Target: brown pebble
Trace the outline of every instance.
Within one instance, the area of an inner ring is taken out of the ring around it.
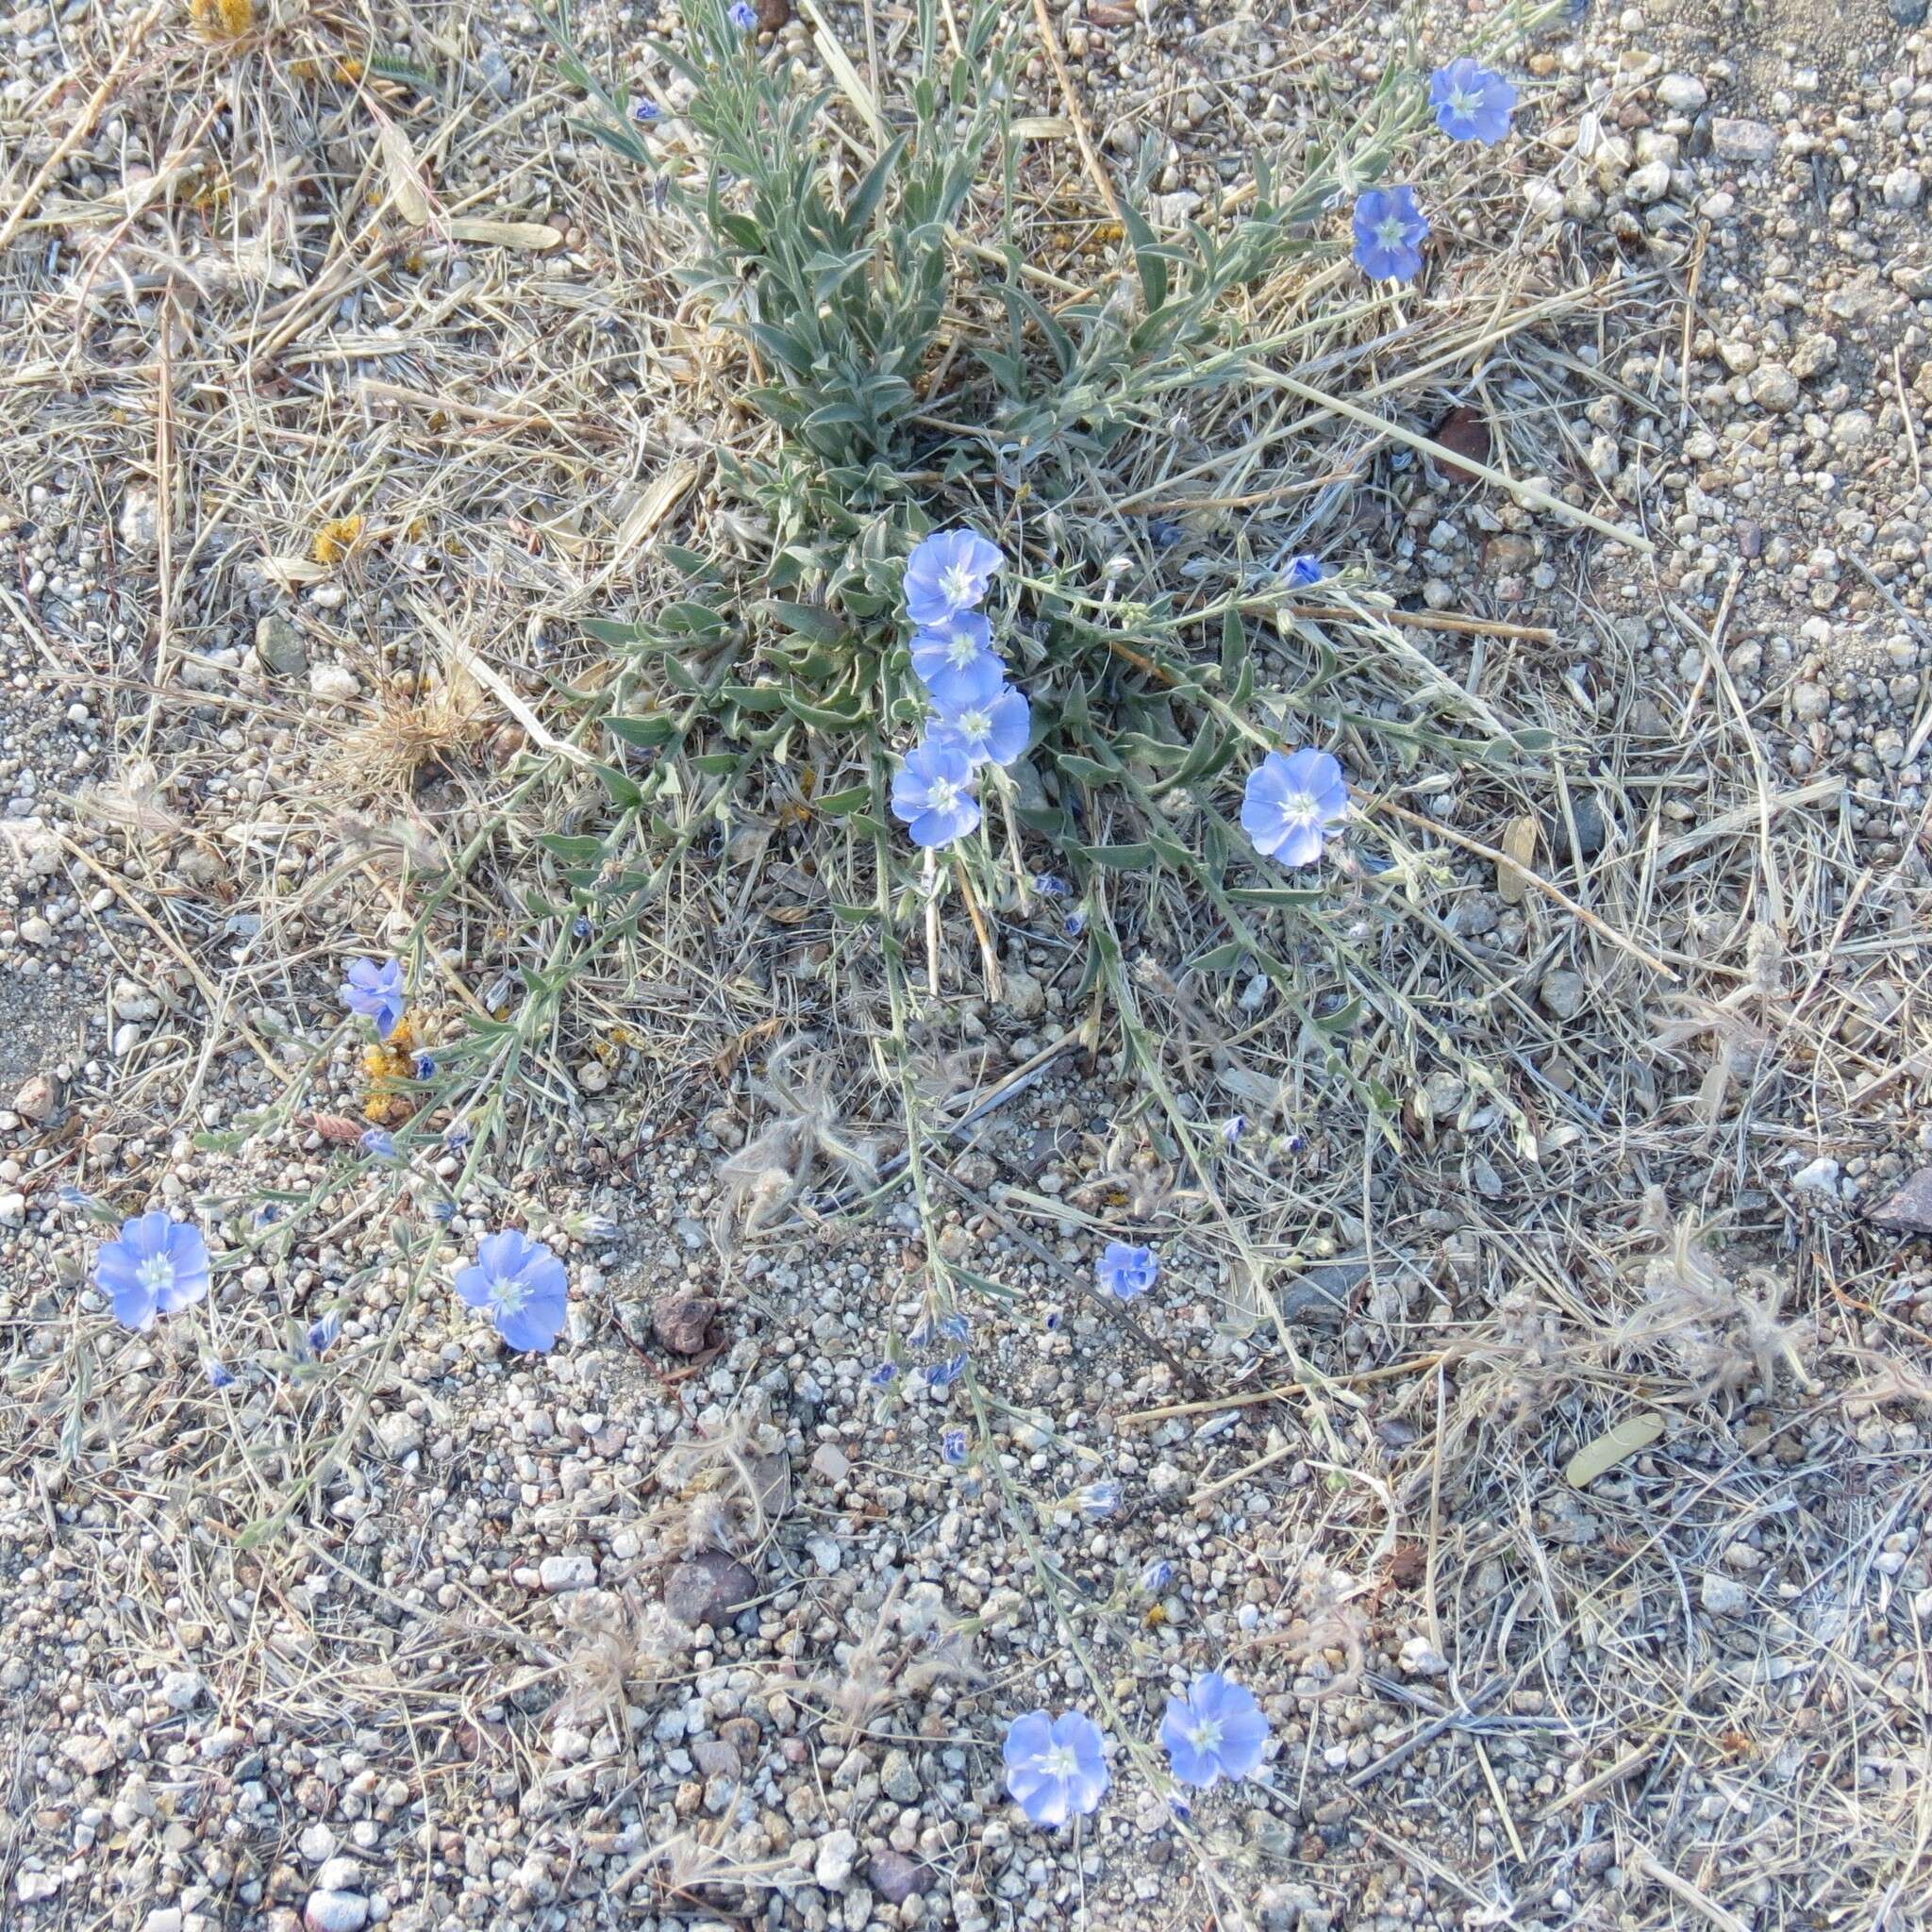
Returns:
[[[659,1300],[653,1311],[653,1331],[659,1343],[673,1353],[691,1357],[715,1345],[714,1327],[719,1304],[707,1297],[677,1295]]]

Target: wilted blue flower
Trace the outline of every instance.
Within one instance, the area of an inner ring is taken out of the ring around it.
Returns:
[[[1221,1131],[1224,1141],[1230,1148],[1236,1146],[1247,1132],[1248,1124],[1244,1115],[1235,1114],[1224,1124]]]
[[[1216,1672],[1198,1676],[1185,1699],[1169,1697],[1160,1731],[1174,1776],[1184,1784],[1206,1790],[1223,1777],[1237,1780],[1252,1775],[1261,1763],[1269,1727],[1251,1692]]]
[[[1068,913],[1062,923],[1063,936],[1069,940],[1076,940],[1084,934],[1088,922],[1088,915],[1084,909],[1075,908]]]
[[[477,1261],[458,1271],[455,1286],[461,1299],[472,1307],[489,1308],[499,1335],[514,1349],[547,1353],[564,1322],[569,1280],[563,1264],[543,1242],[531,1241],[518,1230],[504,1230],[478,1242]]]
[[[1183,525],[1174,520],[1157,517],[1149,520],[1147,527],[1149,538],[1158,548],[1171,547],[1183,534]]]
[[[1024,751],[1030,731],[1030,708],[1024,696],[1003,679],[1000,660],[989,655],[980,659],[977,668],[951,684],[953,697],[940,704],[931,735],[935,741],[950,744],[963,753],[973,767],[989,762],[1003,767],[1010,764]]]
[[[441,1137],[445,1146],[452,1150],[458,1150],[467,1145],[471,1138],[471,1129],[467,1121],[459,1118],[451,1122],[444,1129]]]
[[[1047,1310],[1043,1318],[1043,1324],[1047,1332],[1053,1333],[1058,1330],[1063,1321],[1063,1310],[1056,1307]]]
[[[1159,1558],[1152,1561],[1143,1569],[1140,1580],[1141,1589],[1150,1594],[1158,1594],[1166,1590],[1174,1575],[1174,1565],[1169,1559]]]
[[[252,1217],[253,1224],[258,1228],[270,1226],[280,1219],[280,1207],[273,1202],[266,1202],[261,1204],[255,1209]]]
[[[1240,822],[1259,853],[1291,867],[1307,867],[1320,860],[1328,835],[1347,812],[1347,787],[1337,759],[1324,752],[1307,747],[1291,755],[1272,751],[1248,777]]]
[[[56,1198],[58,1206],[65,1210],[85,1215],[93,1213],[99,1206],[96,1200],[83,1190],[70,1183],[61,1185],[58,1190]]]
[[[630,113],[632,120],[640,125],[648,125],[661,119],[661,110],[656,102],[646,98],[641,98],[632,104]]]
[[[967,1353],[961,1352],[927,1371],[928,1387],[937,1393],[948,1389],[963,1375],[969,1360]]]
[[[118,1239],[103,1244],[95,1259],[94,1283],[110,1297],[115,1317],[125,1328],[147,1331],[158,1314],[170,1314],[205,1298],[210,1286],[209,1260],[204,1238],[192,1224],[174,1222],[164,1211],[158,1210],[122,1222]]]
[[[435,1078],[437,1071],[437,1063],[431,1055],[425,1053],[416,1056],[413,1064],[414,1077],[421,1082],[428,1082]]]
[[[407,1002],[400,965],[393,958],[381,962],[364,958],[352,961],[339,995],[353,1013],[374,1020],[378,1039],[387,1039],[403,1016]]]
[[[967,702],[979,691],[990,671],[994,689],[1004,675],[1004,663],[991,648],[990,624],[982,612],[967,611],[941,625],[916,630],[909,647],[910,665],[935,705],[942,707]]]
[[[1069,895],[1069,888],[1065,882],[1054,874],[1036,874],[1032,881],[1033,890],[1043,898],[1063,898]]]
[[[969,1339],[972,1325],[968,1316],[958,1310],[952,1310],[939,1318],[935,1325],[938,1336],[955,1342],[963,1343]]]
[[[458,1206],[453,1198],[444,1197],[438,1199],[431,1204],[429,1211],[432,1220],[441,1225],[447,1226],[456,1219]]]
[[[893,814],[907,823],[913,843],[926,849],[938,848],[972,832],[980,823],[980,809],[973,792],[973,770],[966,757],[957,746],[927,738],[907,755],[893,781],[891,802]]]
[[[372,1127],[362,1133],[359,1143],[364,1153],[372,1158],[386,1162],[393,1162],[399,1158],[393,1136],[380,1127]]]
[[[890,1387],[899,1374],[897,1363],[886,1359],[868,1372],[865,1379],[867,1386],[875,1389],[884,1389]]]
[[[1080,1713],[1069,1712],[1053,1719],[1042,1709],[1017,1716],[1009,1724],[1003,1746],[1007,1789],[1031,1823],[1057,1829],[1074,1817],[1091,1814],[1109,1785],[1109,1775],[1104,1758],[1104,1738],[1096,1724]]]
[[[1306,588],[1322,580],[1327,573],[1322,559],[1311,554],[1299,554],[1291,560],[1285,572],[1285,581],[1290,588]]]
[[[593,928],[592,924],[588,915],[580,913],[574,918],[572,924],[573,936],[580,940],[586,940],[592,936]]]
[[[310,1324],[306,1335],[307,1346],[312,1355],[320,1357],[340,1338],[341,1320],[340,1312],[331,1310]]]
[[[204,1371],[207,1381],[211,1390],[220,1391],[236,1384],[238,1377],[225,1363],[214,1357],[206,1357],[204,1363]]]
[[[726,18],[733,27],[742,32],[752,31],[757,26],[757,15],[754,8],[744,0],[734,0],[734,4],[727,10]]]
[[[981,604],[993,575],[1004,565],[1005,557],[997,545],[970,530],[935,531],[915,546],[907,563],[903,585],[905,608],[913,625],[923,627],[943,625]]]
[[[581,1240],[591,1244],[607,1243],[617,1239],[622,1231],[614,1217],[600,1213],[591,1213],[583,1216],[578,1224],[578,1235]]]
[[[1503,76],[1479,65],[1473,58],[1461,57],[1431,75],[1429,98],[1440,128],[1454,141],[1493,144],[1507,137],[1518,91]]]
[[[1092,1520],[1100,1520],[1111,1515],[1119,1507],[1122,1491],[1118,1483],[1109,1479],[1101,1479],[1084,1486],[1076,1494],[1074,1500],[1081,1514]]]
[[[1159,1271],[1158,1259],[1149,1247],[1109,1241],[1095,1265],[1095,1274],[1101,1290],[1124,1301],[1132,1300],[1152,1288]]]
[[[945,1430],[941,1437],[941,1450],[942,1458],[948,1465],[958,1467],[965,1463],[968,1452],[968,1440],[966,1430],[961,1427],[952,1427]]]
[[[1391,189],[1365,191],[1355,203],[1353,218],[1355,240],[1353,260],[1372,278],[1408,282],[1419,273],[1422,263],[1421,244],[1430,231],[1429,223],[1418,208],[1412,188],[1405,185]]]

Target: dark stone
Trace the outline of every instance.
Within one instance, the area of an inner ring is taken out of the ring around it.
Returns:
[[[1915,1234],[1932,1234],[1932,1166],[1920,1170],[1871,1214],[1873,1225],[1888,1231]]]
[[[1928,7],[1932,7],[1932,0],[1889,0],[1889,9],[1891,19],[1900,26],[1908,29],[1919,27],[1925,23],[1928,15]]]
[[[1591,793],[1578,789],[1570,792],[1570,818],[1574,819],[1575,829],[1574,856],[1584,859],[1592,858],[1602,851],[1607,838],[1607,823],[1602,809]],[[1559,805],[1553,812],[1547,831],[1551,849],[1560,863],[1572,859],[1573,852],[1570,826]]]
[[[914,1892],[919,1891],[924,1868],[918,1861],[900,1852],[889,1849],[874,1856],[870,1862],[868,1874],[872,1889],[889,1904],[899,1905]]]
[[[716,1346],[715,1330],[718,1305],[715,1300],[698,1296],[675,1295],[658,1302],[653,1312],[653,1331],[659,1343],[671,1353],[694,1357]]]
[[[720,1552],[705,1551],[678,1564],[666,1582],[663,1599],[666,1609],[679,1622],[693,1628],[704,1625],[722,1630],[759,1594],[756,1575],[741,1562]]]

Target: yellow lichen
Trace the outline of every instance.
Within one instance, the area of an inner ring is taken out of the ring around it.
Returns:
[[[359,514],[331,519],[318,529],[311,543],[311,558],[320,565],[330,566],[340,561],[350,553],[361,536],[365,521]]]
[[[255,25],[254,0],[188,0],[188,10],[192,23],[203,39],[212,42],[234,42],[248,34]]]

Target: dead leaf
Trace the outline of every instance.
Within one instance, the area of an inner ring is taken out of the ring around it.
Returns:
[[[1539,822],[1534,815],[1523,814],[1512,820],[1504,834],[1501,848],[1507,861],[1497,865],[1497,886],[1499,894],[1505,903],[1512,906],[1521,903],[1529,890],[1527,874],[1533,870],[1540,835]]]
[[[1575,1489],[1584,1489],[1604,1473],[1657,1440],[1665,1428],[1665,1418],[1652,1410],[1630,1415],[1582,1447],[1572,1457],[1565,1470],[1566,1480]]]
[[[365,1129],[363,1123],[350,1117],[322,1113],[311,1115],[311,1124],[314,1130],[324,1141],[336,1144],[353,1144],[359,1141]]]
[[[420,166],[406,135],[392,123],[384,120],[378,128],[378,138],[386,167],[391,193],[403,223],[414,228],[427,225],[432,218],[431,203],[424,186]]]
[[[1433,440],[1454,455],[1465,457],[1476,462],[1488,464],[1493,443],[1489,426],[1479,411],[1468,406],[1459,406],[1449,412],[1433,429]],[[1482,480],[1476,472],[1441,457],[1431,458],[1445,476],[1463,482],[1474,483]]]
[[[565,239],[563,231],[547,224],[504,222],[484,218],[458,217],[448,224],[451,239],[475,244],[502,246],[530,252],[546,252],[560,245]]]
[[[788,25],[793,16],[792,0],[757,0],[756,16],[758,30],[765,33],[776,33]]]

